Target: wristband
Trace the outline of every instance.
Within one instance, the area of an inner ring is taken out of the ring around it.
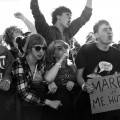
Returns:
[[[61,63],[57,62],[56,65],[60,67],[58,68],[61,68]]]

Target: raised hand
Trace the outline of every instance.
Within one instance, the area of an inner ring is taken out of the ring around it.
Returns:
[[[69,57],[69,53],[67,52],[65,52],[61,58],[59,62],[62,63],[65,59]]]
[[[17,13],[14,13],[14,16],[19,19],[23,19],[24,17],[25,16],[21,13],[19,12],[15,12]]]
[[[38,0],[31,0],[30,7],[31,8],[34,6],[38,6]]]
[[[83,87],[81,88],[88,93],[93,93],[94,92],[94,88],[92,84],[89,82],[85,82]]]

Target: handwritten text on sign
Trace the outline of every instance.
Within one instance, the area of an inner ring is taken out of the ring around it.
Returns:
[[[90,93],[91,109],[93,114],[98,113],[110,111],[120,109],[120,74],[116,74],[118,75],[111,75],[103,77],[90,80],[95,89],[95,92],[91,94]]]

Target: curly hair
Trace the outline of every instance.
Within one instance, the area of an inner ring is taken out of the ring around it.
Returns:
[[[7,28],[6,29],[4,33],[3,38],[3,39],[6,43],[7,44],[11,46],[9,47],[14,47],[13,42],[14,37],[14,33],[18,33],[23,34],[22,30],[16,26],[11,26]]]
[[[63,15],[61,14],[67,12],[71,14],[72,14],[71,10],[69,8],[62,6],[61,6],[57,8],[52,12],[52,20],[53,26],[55,24],[57,20],[57,16],[59,15]]]

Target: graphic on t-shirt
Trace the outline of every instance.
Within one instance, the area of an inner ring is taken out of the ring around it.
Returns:
[[[6,56],[0,56],[0,69],[6,69],[4,68],[5,64],[5,60]]]
[[[110,63],[105,61],[103,61],[99,62],[99,63],[95,68],[92,74],[87,75],[87,77],[91,78],[100,77],[102,76],[100,74],[103,72],[108,72],[112,71],[113,67],[114,66]]]
[[[97,73],[100,73],[106,71],[110,72],[113,68],[113,65],[111,63],[104,61],[100,62],[99,65],[100,71]]]
[[[3,75],[3,71],[1,71],[5,69],[5,62],[6,56],[2,55],[1,57],[0,55],[0,70],[1,68],[0,73],[0,82],[2,79]]]

